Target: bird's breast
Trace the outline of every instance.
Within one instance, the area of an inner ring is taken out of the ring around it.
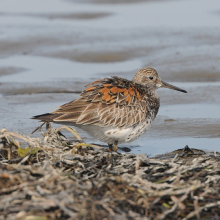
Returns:
[[[150,114],[149,115],[149,119],[150,117],[153,121],[156,116],[159,110],[160,104],[160,100],[158,95],[156,93],[155,96],[151,97],[147,100],[148,102]]]

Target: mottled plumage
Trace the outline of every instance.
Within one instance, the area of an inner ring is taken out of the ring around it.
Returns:
[[[120,143],[133,141],[148,130],[152,121],[153,121],[157,114],[160,105],[160,101],[155,89],[161,87],[165,87],[184,92],[185,91],[161,81],[156,71],[151,68],[144,68],[137,72],[132,81],[118,77],[114,77],[98,80],[88,85],[86,89],[82,92],[79,98],[63,105],[53,112],[33,117],[35,119],[62,124],[71,125],[82,128],[96,138],[111,145]]]

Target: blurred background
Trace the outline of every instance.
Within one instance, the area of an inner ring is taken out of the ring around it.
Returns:
[[[158,92],[161,98],[161,106],[157,117],[149,131],[139,139],[131,143],[122,145],[131,148],[133,153],[145,153],[152,155],[182,148],[187,144],[192,148],[196,148],[220,151],[220,28],[220,0],[214,0],[162,0],[58,0],[0,0],[0,129],[4,127],[10,131],[22,132],[27,135],[39,125],[39,121],[29,120],[32,116],[52,111],[57,107],[78,97],[85,85],[93,80],[117,75],[131,80],[134,75],[141,67],[152,67],[156,69],[163,80],[187,90],[187,94],[161,88]],[[85,132],[79,131],[86,142],[101,143],[90,138]]]

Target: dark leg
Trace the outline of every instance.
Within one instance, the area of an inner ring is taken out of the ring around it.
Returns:
[[[113,151],[113,144],[108,144],[110,150]]]

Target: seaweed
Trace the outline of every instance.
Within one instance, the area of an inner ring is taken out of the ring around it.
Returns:
[[[214,219],[220,217],[220,154],[216,152],[206,152],[188,147],[166,154],[150,158],[145,154],[120,153],[112,152],[106,148],[97,145],[85,143],[73,128],[63,126],[57,130],[47,124],[47,129],[42,132],[42,126],[38,127],[39,137],[32,137],[10,132],[5,129],[0,129],[0,219],[31,219],[38,220],[61,219],[154,219]],[[60,132],[64,128],[74,135],[77,140],[69,140]]]

